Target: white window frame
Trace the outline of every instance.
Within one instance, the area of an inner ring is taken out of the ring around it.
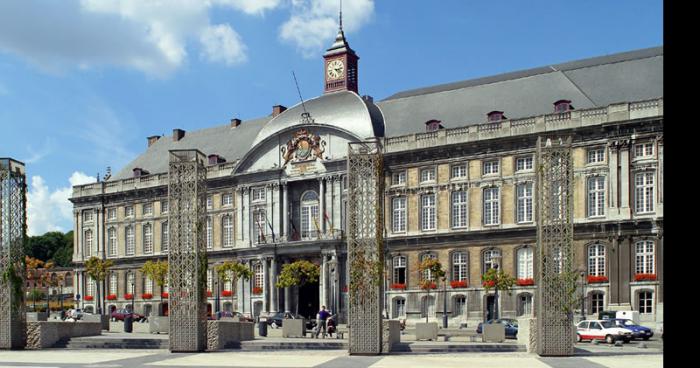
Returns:
[[[421,206],[421,231],[432,231],[436,230],[436,193],[428,193],[420,196]]]
[[[502,253],[501,253],[500,249],[487,249],[482,254],[482,266],[484,274],[490,269],[497,263],[498,263],[500,268],[500,262],[495,261],[495,259],[502,257]]]
[[[143,203],[142,206],[143,215],[146,216],[152,216],[153,214],[153,203]]]
[[[517,270],[517,279],[534,279],[534,252],[533,247],[527,246],[519,248],[516,252]]]
[[[135,253],[135,230],[133,225],[128,225],[125,229],[125,241],[126,249],[125,247],[126,252],[125,252],[127,256],[133,256]]]
[[[635,214],[647,214],[654,213],[655,209],[655,171],[646,170],[648,171],[642,171],[636,172],[634,177],[635,193]]]
[[[635,274],[656,274],[655,259],[656,244],[653,241],[649,240],[642,240],[635,243]]]
[[[94,238],[93,233],[91,229],[88,229],[83,231],[83,248],[84,256],[88,257],[92,256],[93,250],[93,246]]]
[[[108,208],[107,211],[107,220],[116,220],[117,218],[117,213],[116,208]]]
[[[393,314],[394,318],[397,318],[406,317],[406,298],[400,297],[398,297],[393,299],[393,307],[394,309]]]
[[[605,296],[604,292],[594,291],[589,294],[591,299],[590,306],[590,310],[589,314],[596,314],[604,310],[605,306]]]
[[[640,314],[654,314],[654,292],[650,290],[640,290],[637,294],[637,309]],[[648,294],[648,298],[642,299],[642,296]],[[646,301],[643,304],[642,301]]]
[[[233,215],[227,214],[222,217],[221,223],[222,221],[222,248],[228,248],[233,247],[233,238],[234,234],[233,225]]]
[[[500,187],[487,187],[483,189],[483,217],[482,222],[484,226],[492,226],[500,224]]]
[[[118,255],[117,252],[118,245],[117,234],[117,229],[114,227],[109,227],[107,231],[107,248],[108,256],[111,257],[115,257]]]
[[[222,196],[222,207],[228,207],[233,205],[233,194],[231,193],[223,193]]]
[[[253,210],[253,229],[254,233],[253,238],[255,239],[255,243],[262,243],[266,242],[266,227],[267,223],[266,214],[266,209],[263,207],[255,207]]]
[[[125,206],[125,217],[127,218],[134,217],[135,213],[133,204],[129,206]]]
[[[420,170],[420,183],[431,183],[436,181],[436,170],[435,166],[430,168],[424,168]]]
[[[644,142],[640,143],[634,144],[634,159],[648,159],[654,157],[654,142]]]
[[[165,200],[161,200],[161,214],[165,214],[169,212],[169,203],[167,199]]]
[[[533,216],[534,210],[533,205],[534,191],[532,182],[524,182],[516,185],[516,223],[532,223],[534,220]]]
[[[162,222],[161,223],[161,250],[162,252],[166,252],[168,250],[169,246],[169,225],[168,221],[164,221]]]
[[[392,231],[395,233],[402,233],[406,232],[406,208],[407,198],[404,196],[401,196],[392,198]]]
[[[406,171],[404,170],[392,173],[391,185],[393,186],[404,185],[406,184]]]
[[[108,295],[112,295],[110,294],[116,295],[118,291],[118,275],[115,273],[110,274],[109,285]]]
[[[534,159],[533,155],[530,155],[526,156],[522,156],[516,157],[515,167],[515,171],[518,172],[532,171],[534,166]]]
[[[265,202],[266,196],[266,194],[265,187],[255,187],[251,189],[251,202]]]
[[[153,228],[151,224],[144,224],[142,229],[143,233],[142,245],[144,254],[152,254],[153,252]]]
[[[408,280],[407,267],[407,256],[394,256],[392,262],[393,266],[392,267],[392,279],[393,283],[400,283],[407,284]],[[403,269],[403,282],[401,282],[400,277],[399,270]]]
[[[213,197],[214,196],[210,195],[206,197],[206,208],[209,210],[213,209]]]
[[[482,166],[482,175],[484,176],[491,175],[495,175],[499,174],[500,170],[500,160],[498,159],[492,159],[490,160],[484,160]]]
[[[84,210],[82,214],[83,216],[83,222],[85,223],[89,223],[94,221],[94,211],[92,210]]]
[[[451,192],[451,222],[452,228],[468,228],[468,206],[469,198],[468,191],[463,190]]]
[[[300,208],[300,224],[301,238],[304,239],[315,238],[320,230],[319,213],[319,202],[320,202],[318,194],[314,191],[305,191],[300,198],[301,199]],[[306,195],[312,193],[315,197],[315,199],[305,199]]]
[[[429,281],[434,282],[435,278],[433,274],[430,269],[425,269],[421,274],[421,281]],[[437,259],[437,258],[436,254],[428,252],[426,253],[421,254],[420,259],[421,263],[427,259]]]
[[[253,268],[254,278],[253,283],[253,287],[257,287],[262,289],[264,285],[264,274],[263,270],[262,263],[259,262],[254,264]]]
[[[591,276],[606,276],[606,250],[604,245],[600,243],[596,243],[588,246],[587,251],[587,274]]]
[[[591,148],[588,148],[586,152],[586,163],[589,164],[595,164],[604,163],[605,161],[605,148],[603,147],[595,147]]]
[[[451,254],[452,268],[451,281],[467,281],[469,275],[468,254],[463,251],[456,251]]]
[[[450,169],[450,173],[452,181],[453,180],[464,180],[468,179],[468,167],[467,163],[462,163],[458,164],[453,164]]]
[[[605,200],[606,184],[605,176],[591,176],[587,178],[587,214],[589,218],[598,217],[604,217],[606,204]]]
[[[453,298],[453,303],[454,311],[453,316],[456,317],[460,317],[464,316],[467,309],[466,306],[467,299],[465,295],[459,294],[460,295],[455,295]],[[462,303],[457,301],[462,300]]]
[[[211,216],[207,216],[206,219],[206,248],[209,249],[213,249],[213,220]]]

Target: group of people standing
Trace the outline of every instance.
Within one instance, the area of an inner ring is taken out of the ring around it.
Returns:
[[[325,338],[326,334],[330,337],[332,337],[332,334],[336,332],[336,324],[334,316],[330,312],[326,310],[326,306],[322,305],[320,310],[317,314],[316,319],[317,321],[315,335],[313,335],[317,338],[323,329],[322,337]]]

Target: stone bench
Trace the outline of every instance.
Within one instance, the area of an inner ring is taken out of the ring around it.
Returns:
[[[250,322],[241,322],[233,320],[225,320],[213,320],[207,321],[207,351],[214,351],[237,347],[241,341],[245,341],[254,340],[254,323]]]
[[[27,322],[27,338],[26,349],[40,349],[52,347],[60,340],[74,337],[89,336],[101,336],[102,326],[101,322],[95,322],[77,321],[73,322],[57,321],[38,321],[34,322]]]

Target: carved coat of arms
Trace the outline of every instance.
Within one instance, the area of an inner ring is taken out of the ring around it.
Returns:
[[[326,142],[321,140],[320,136],[309,133],[306,129],[303,128],[293,134],[293,138],[283,147],[281,149],[284,161],[283,167],[287,165],[287,163],[293,160],[296,161],[305,161],[313,159],[323,159],[323,154],[325,150]]]

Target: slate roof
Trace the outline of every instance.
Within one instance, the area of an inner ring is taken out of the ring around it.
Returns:
[[[446,129],[486,122],[486,113],[495,110],[503,111],[508,118],[512,119],[553,113],[553,102],[568,98],[577,109],[602,107],[615,103],[658,98],[663,96],[663,47],[656,47],[526,70],[401,92],[375,103],[364,101],[378,136],[381,131],[386,137],[425,132],[425,122],[432,119],[440,120]],[[153,174],[167,172],[169,149],[198,149],[206,154],[217,153],[231,162],[241,158],[252,148],[252,143],[272,116],[242,122],[236,129],[226,125],[186,132],[185,137],[178,142],[173,142],[172,136],[164,136],[110,179],[117,180],[132,177],[132,169],[139,166]]]

